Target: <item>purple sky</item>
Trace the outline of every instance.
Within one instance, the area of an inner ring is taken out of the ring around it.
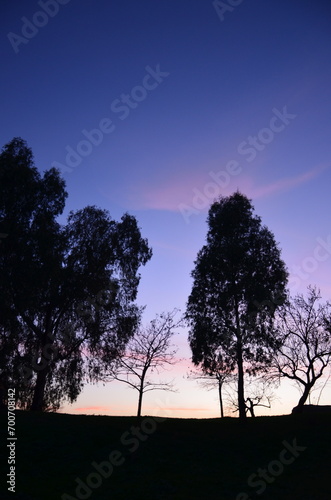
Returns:
[[[291,275],[291,292],[304,292],[309,283],[319,286],[324,299],[330,299],[331,231],[330,225],[331,135],[331,6],[329,1],[243,0],[225,11],[213,1],[198,0],[91,1],[86,0],[4,2],[0,6],[1,31],[0,48],[2,64],[0,145],[17,136],[24,138],[33,150],[37,167],[43,170],[55,165],[62,169],[69,194],[66,212],[92,204],[108,209],[116,220],[127,210],[137,217],[143,234],[153,247],[153,258],[142,271],[138,302],[147,306],[144,319],[148,321],[157,313],[179,307],[183,312],[191,287],[190,274],[196,254],[204,243],[208,208],[215,197],[229,194],[238,189],[252,199],[256,212],[275,235]],[[179,394],[151,393],[146,397],[145,412],[152,413],[157,407],[168,408],[169,416],[218,416],[217,393],[207,393],[185,378],[190,356],[186,331],[178,336],[179,356],[186,359],[169,375],[177,378]],[[73,407],[65,407],[65,412],[93,406],[92,413],[133,414],[136,407],[136,395],[121,385],[112,384],[105,387],[87,388]],[[297,393],[285,385],[271,413],[286,413],[297,403]],[[324,391],[324,398],[330,403],[331,389]]]

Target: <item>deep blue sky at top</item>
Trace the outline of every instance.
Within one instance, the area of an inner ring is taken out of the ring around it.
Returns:
[[[184,204],[191,206],[195,190],[202,192],[210,180],[209,171],[222,171],[230,160],[239,161],[242,172],[230,181],[222,194],[229,194],[238,188],[251,198],[258,214],[274,233],[289,267],[302,264],[302,259],[311,256],[318,238],[326,238],[330,231],[330,224],[331,42],[331,4],[325,0],[244,0],[221,20],[210,0],[119,0],[111,1],[71,0],[25,44],[20,44],[16,54],[7,36],[10,31],[21,35],[23,15],[30,20],[40,8],[37,1],[3,1],[0,7],[1,29],[0,47],[2,74],[0,83],[1,109],[0,144],[4,144],[15,136],[22,136],[33,150],[37,167],[41,170],[49,168],[54,162],[65,163],[67,145],[74,149],[84,137],[81,131],[95,129],[104,117],[112,120],[114,128],[71,172],[64,172],[69,196],[66,211],[92,204],[108,209],[115,219],[127,210],[137,216],[143,235],[148,238],[154,250],[154,257],[142,274],[140,301],[150,306],[150,315],[175,306],[183,307],[190,289],[190,274],[194,259],[205,238],[207,205],[185,221],[178,207]],[[285,107],[296,117],[249,163],[246,157],[238,153],[238,145],[269,124],[274,108],[281,110]],[[111,108],[112,103],[143,82],[147,66],[154,68],[170,74],[136,106],[123,121]],[[316,282],[325,291],[330,291],[328,275],[331,261],[320,262],[303,283]]]

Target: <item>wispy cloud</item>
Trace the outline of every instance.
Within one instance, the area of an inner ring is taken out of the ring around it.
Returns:
[[[329,163],[315,166],[310,170],[299,175],[294,177],[289,177],[280,179],[276,181],[266,185],[258,187],[251,186],[249,190],[250,191],[249,195],[253,198],[260,198],[265,197],[279,193],[287,191],[312,180],[320,175],[324,171],[330,167]]]
[[[135,191],[130,198],[130,203],[136,207],[134,208],[173,211],[178,212],[181,204],[192,206],[193,198],[197,192],[204,193],[209,189],[205,187],[213,181],[206,172],[195,172],[185,176],[177,174],[161,186],[153,184],[151,185],[146,184]],[[250,169],[250,173],[245,172],[231,179],[229,183],[225,188],[219,189],[215,196],[211,196],[206,205],[206,211],[214,198],[221,195],[226,196],[238,189],[253,199],[271,196],[283,192],[293,189],[314,179],[331,166],[330,164],[320,164],[303,173],[293,177],[284,177],[264,185],[258,185],[259,173],[259,169]]]

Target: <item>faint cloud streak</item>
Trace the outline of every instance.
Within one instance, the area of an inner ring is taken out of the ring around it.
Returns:
[[[294,177],[280,179],[268,185],[263,186],[251,189],[250,196],[253,198],[260,198],[269,196],[278,193],[282,192],[287,191],[307,182],[312,180],[317,177],[325,170],[331,166],[329,165],[317,165],[308,171],[304,173]]]
[[[170,179],[167,184],[161,187],[144,185],[138,190],[130,200],[136,209],[155,210],[160,210],[176,212],[180,212],[179,207],[179,203],[191,203],[192,195],[192,186],[203,185],[203,178],[205,174],[201,172],[192,172],[189,178],[178,177]],[[220,190],[219,196],[229,196],[234,190],[239,189],[252,199],[261,198],[270,196],[293,189],[316,178],[329,168],[330,164],[320,164],[307,171],[294,177],[282,178],[268,184],[260,186],[257,185],[257,180],[251,177],[246,173],[237,178],[235,182],[235,186],[228,186],[224,189]],[[216,197],[209,199],[205,196],[205,211],[207,211],[210,205]],[[258,178],[259,172],[255,171],[255,177]]]

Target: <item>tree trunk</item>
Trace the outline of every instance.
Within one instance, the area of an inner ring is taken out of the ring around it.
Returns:
[[[223,382],[219,381],[219,398],[220,406],[221,418],[225,417],[224,416],[223,404],[222,395],[222,388]]]
[[[247,404],[248,411],[250,412],[251,416],[251,417],[255,417],[254,409],[254,405],[251,399],[249,398],[247,398],[247,402],[249,403],[249,407]]]
[[[302,410],[302,408],[307,400],[309,396],[311,390],[314,384],[306,384],[302,395],[300,398],[297,406],[299,414]]]
[[[242,342],[238,341],[237,346],[237,353],[238,375],[238,402],[239,414],[239,418],[242,422],[246,420],[246,410],[244,394],[244,374],[243,367],[242,348],[241,343]]]
[[[240,324],[238,302],[237,297],[235,297],[235,314],[236,318],[237,340],[237,354],[238,376],[238,398],[239,420],[242,422],[246,421],[246,408],[244,394],[244,378],[243,361],[242,344],[242,340]]]
[[[139,393],[138,408],[137,413],[137,417],[140,418],[141,416],[142,403],[143,393],[142,388],[140,388]]]
[[[37,376],[36,385],[35,384],[33,399],[32,404],[30,410],[33,411],[43,411],[44,409],[44,395],[46,383],[46,379],[48,371],[48,366],[45,367],[37,372]]]
[[[144,370],[141,377],[140,381],[139,394],[138,405],[137,416],[139,420],[141,417],[142,401],[144,389],[144,383],[145,375],[147,370]]]

